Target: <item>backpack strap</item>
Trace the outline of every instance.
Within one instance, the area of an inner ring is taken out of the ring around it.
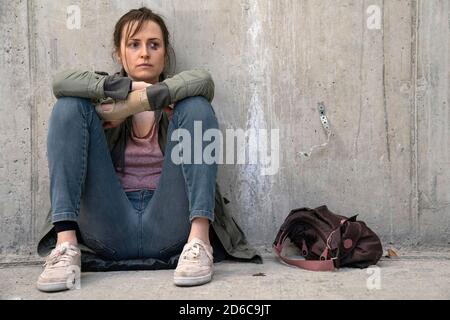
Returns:
[[[284,243],[285,238],[282,238],[280,242],[273,246],[274,253],[283,261],[288,264],[307,270],[312,271],[334,271],[335,269],[334,263],[333,259],[323,260],[302,260],[290,259],[283,256],[281,254]]]

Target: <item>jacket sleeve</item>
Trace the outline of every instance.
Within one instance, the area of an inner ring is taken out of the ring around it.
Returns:
[[[151,110],[158,110],[177,102],[188,97],[199,96],[203,96],[211,103],[213,99],[215,86],[212,77],[207,71],[200,69],[193,69],[195,70],[184,71],[160,83],[147,87],[147,96]]]
[[[173,77],[166,80],[164,82],[169,88],[171,103],[174,103],[185,98],[193,96],[202,96],[206,98],[211,103],[214,97],[214,92],[215,86],[212,78],[210,74],[206,70],[198,69],[193,70],[185,71],[178,74]]]
[[[52,85],[54,94],[56,98],[67,96],[71,96],[94,99],[100,99],[111,98],[119,100],[125,100],[131,88],[131,79],[117,75],[109,75],[103,72],[80,71],[78,70],[68,70],[57,73],[54,77]]]
[[[101,99],[112,98],[118,100],[125,100],[131,88],[131,79],[115,75],[109,76],[107,73],[75,70],[67,70],[56,74],[53,79],[53,92],[56,98],[67,96],[71,96],[94,99]],[[210,103],[213,99],[215,86],[212,77],[207,71],[200,69],[196,69],[182,72],[160,83],[147,87],[147,96],[152,110],[158,110],[188,97],[197,96],[204,96]]]
[[[88,71],[68,70],[57,73],[53,78],[53,82],[52,84],[53,92],[56,98],[67,96],[81,97],[83,98],[100,99],[105,98],[104,88],[103,88],[105,80],[107,76]]]

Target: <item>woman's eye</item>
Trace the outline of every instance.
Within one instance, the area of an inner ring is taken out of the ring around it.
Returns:
[[[140,45],[137,44],[139,43],[133,42],[128,45],[130,48],[136,48]]]
[[[156,49],[160,46],[156,43],[150,43],[150,45],[149,45],[151,49],[157,50]]]

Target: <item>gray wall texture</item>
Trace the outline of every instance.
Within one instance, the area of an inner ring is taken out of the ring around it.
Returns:
[[[146,5],[165,16],[177,56],[177,71],[198,67],[209,69],[216,83],[214,106],[223,130],[228,128],[280,130],[280,167],[277,174],[265,177],[260,174],[260,165],[222,165],[219,172],[219,183],[233,213],[254,246],[269,246],[286,215],[293,208],[326,204],[332,211],[345,215],[359,214],[388,245],[409,245],[428,244],[448,246],[450,233],[450,166],[449,127],[450,0],[234,0],[84,1],[76,0],[0,0],[0,146],[0,262],[34,260],[35,241],[49,202],[49,184],[46,151],[47,121],[55,100],[51,91],[51,78],[55,72],[69,68],[114,72],[120,68],[111,58],[113,27],[118,18],[130,9]],[[309,158],[301,153],[327,141],[321,125],[316,103],[324,101],[332,132],[328,145],[315,150]]]

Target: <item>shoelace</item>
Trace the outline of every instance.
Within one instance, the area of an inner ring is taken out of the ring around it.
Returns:
[[[200,254],[200,248],[203,248],[203,250],[207,257],[212,261],[213,257],[211,253],[206,248],[201,245],[201,243],[194,243],[186,249],[182,254],[182,259],[187,260],[189,259],[192,262],[196,263],[200,263],[200,259],[196,259]]]
[[[62,247],[57,249],[49,256],[44,265],[44,267],[48,267],[46,266],[52,267],[59,263],[60,262],[65,262],[70,263],[71,259],[74,254],[70,255],[71,251],[74,252],[74,250],[71,250],[67,247]]]
[[[200,253],[200,245],[196,243],[195,242],[192,246],[187,249],[185,253],[183,258],[186,259],[196,259]]]

